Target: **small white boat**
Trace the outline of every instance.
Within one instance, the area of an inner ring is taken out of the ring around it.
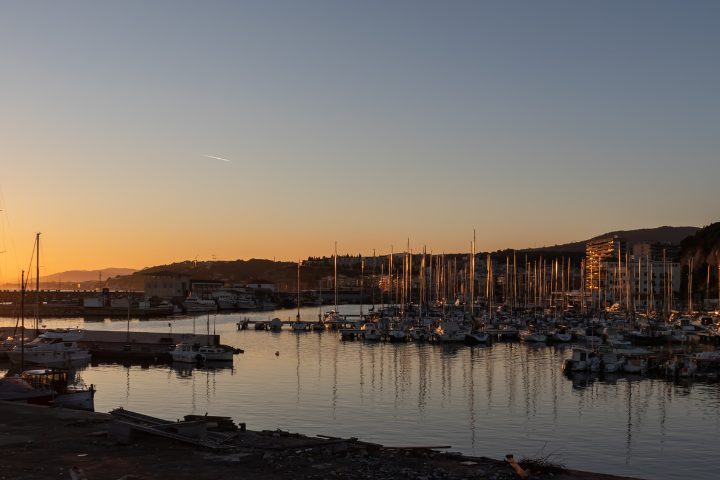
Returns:
[[[232,362],[234,353],[232,349],[219,346],[202,346],[195,344],[182,343],[175,345],[174,349],[170,352],[174,362],[185,363],[197,363],[221,361],[228,361]]]
[[[622,367],[623,371],[627,373],[642,374],[646,373],[647,367],[647,361],[645,358],[634,356],[636,357],[625,357],[625,361]]]
[[[77,341],[82,338],[84,331],[79,329],[54,329],[46,331],[27,344],[15,346],[8,354],[9,361],[14,364],[19,364],[23,361],[28,364],[51,366],[59,366],[82,363],[90,360],[91,354],[85,349],[78,346]]]

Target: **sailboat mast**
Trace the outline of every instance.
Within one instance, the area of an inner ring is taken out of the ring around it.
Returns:
[[[335,241],[334,256],[334,295],[335,311],[337,314],[338,310],[338,304],[337,281],[337,241]]]
[[[35,320],[35,327],[36,333],[39,329],[40,303],[40,231],[36,235],[36,297]]]
[[[301,306],[300,297],[300,268],[301,262],[299,258],[297,268],[297,319],[298,323],[300,320],[300,304]]]
[[[474,301],[475,299],[475,259],[476,237],[476,231],[474,228],[473,233],[473,241],[471,247],[471,257],[470,280],[471,312],[471,318],[474,317],[475,311]]]
[[[393,249],[393,245],[391,245],[391,252],[389,258],[389,268],[388,272],[389,284],[389,297],[388,304],[392,304],[393,302],[393,269],[392,271],[393,265],[393,258],[394,254]]]
[[[24,369],[24,361],[25,339],[25,279],[24,270],[22,270],[21,275],[21,315],[21,356],[20,371],[22,372]]]
[[[360,319],[362,322],[363,314],[363,301],[364,273],[364,259],[361,255],[361,266],[360,287]]]

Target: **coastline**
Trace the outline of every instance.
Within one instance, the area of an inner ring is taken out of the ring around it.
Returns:
[[[28,480],[58,478],[116,479],[131,480],[172,478],[177,480],[232,477],[241,473],[243,478],[250,480],[308,478],[381,479],[411,478],[424,479],[486,479],[499,480],[520,478],[506,462],[484,457],[471,457],[429,448],[409,448],[380,446],[355,439],[331,439],[327,437],[312,437],[281,431],[241,431],[223,450],[213,450],[142,432],[135,432],[124,445],[107,435],[114,418],[110,414],[86,412],[5,402],[0,402],[0,444],[5,454],[2,477]],[[572,470],[559,473],[532,472],[531,478],[573,480],[631,480],[635,478]]]

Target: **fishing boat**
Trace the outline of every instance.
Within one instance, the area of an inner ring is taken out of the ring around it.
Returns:
[[[94,401],[95,389],[93,385],[86,387],[82,381],[77,377],[71,381],[68,370],[52,369],[27,370],[18,375],[9,376],[0,379],[0,400],[59,407],[81,410],[94,411]]]
[[[46,331],[27,344],[17,345],[7,354],[11,363],[16,364],[24,363],[28,364],[50,366],[58,366],[83,363],[90,360],[91,355],[86,349],[79,347],[77,341],[82,338],[84,331],[80,329],[52,329]]]

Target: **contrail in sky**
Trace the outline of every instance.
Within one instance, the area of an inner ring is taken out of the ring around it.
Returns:
[[[202,156],[209,158],[215,159],[226,162],[231,162],[229,161],[231,160],[220,157],[206,154],[202,154]]]

